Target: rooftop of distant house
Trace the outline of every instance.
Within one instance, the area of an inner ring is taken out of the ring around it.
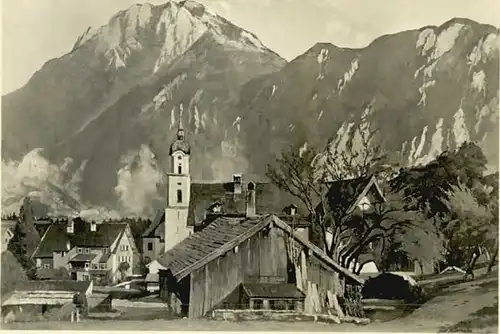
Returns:
[[[49,225],[42,237],[39,245],[32,256],[36,258],[53,257],[53,252],[66,251],[74,247],[110,247],[119,236],[124,233],[128,225],[125,223],[90,223],[77,219],[75,220],[64,220],[58,223],[53,223]],[[68,232],[68,224],[73,223],[73,232]],[[91,230],[94,226],[95,230]]]
[[[233,174],[233,182],[211,183],[191,183],[190,199],[187,225],[194,227],[198,225],[205,225],[220,216],[237,217],[245,216],[246,210],[247,196],[250,187],[255,192],[255,210],[256,214],[266,214],[273,213],[290,222],[294,221],[298,224],[307,224],[306,213],[300,201],[293,196],[281,190],[272,183],[245,181],[243,174]],[[159,210],[148,229],[143,233],[143,237],[153,236],[155,230],[164,220],[164,210]],[[285,218],[292,215],[296,216],[293,218]]]

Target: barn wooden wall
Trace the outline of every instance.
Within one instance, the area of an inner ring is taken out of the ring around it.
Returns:
[[[306,295],[304,306],[305,313],[327,313],[330,309],[338,314],[338,301],[337,297],[343,296],[344,290],[344,280],[340,279],[339,274],[325,264],[313,254],[311,254],[307,248],[296,241],[291,241],[294,254],[290,255],[290,249],[286,250],[288,255],[295,268],[296,284],[298,289]]]
[[[189,303],[189,317],[199,317],[212,309],[234,291],[243,281],[256,281],[267,282],[271,281],[286,282],[287,276],[287,259],[284,239],[278,235],[280,230],[273,228],[266,231],[262,231],[244,242],[221,257],[209,263],[205,266],[191,273],[191,291]]]

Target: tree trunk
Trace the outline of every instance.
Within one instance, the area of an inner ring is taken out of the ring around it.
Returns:
[[[497,241],[495,248],[495,249],[492,255],[491,256],[489,264],[487,268],[487,273],[490,273],[493,267],[497,261],[497,257],[499,249],[499,244]]]

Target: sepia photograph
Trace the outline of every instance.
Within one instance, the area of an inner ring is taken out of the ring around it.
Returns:
[[[498,333],[500,4],[498,0],[50,0],[6,0],[1,2],[1,160],[1,330],[354,332],[433,333],[451,332]]]

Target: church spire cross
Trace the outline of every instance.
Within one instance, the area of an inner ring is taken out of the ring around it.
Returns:
[[[180,140],[184,140],[184,131],[182,121],[183,112],[183,108],[182,103],[180,106],[178,124],[177,135],[177,139]]]

